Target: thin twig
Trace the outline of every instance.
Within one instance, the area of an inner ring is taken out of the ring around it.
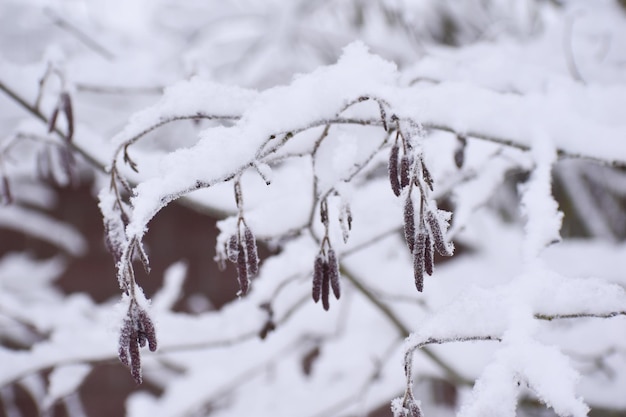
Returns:
[[[36,108],[30,104],[16,92],[0,81],[0,92],[1,90],[22,107],[46,125],[48,125],[49,121],[47,117],[44,115]],[[105,166],[89,154],[76,144],[77,141],[67,142],[67,146],[71,147],[72,150],[79,153],[87,162],[101,171],[105,173]],[[62,131],[57,128],[54,128],[53,132],[63,139],[67,136]]]
[[[54,24],[71,34],[86,46],[94,51],[106,59],[112,62],[115,58],[115,55],[73,24],[72,23],[51,11],[47,7],[44,11],[47,16],[52,20]]]

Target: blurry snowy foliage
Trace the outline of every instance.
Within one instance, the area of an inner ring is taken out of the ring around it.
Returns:
[[[0,5],[0,156],[1,192],[0,225],[51,243],[59,253],[48,259],[36,259],[27,253],[6,253],[0,260],[0,399],[6,416],[21,415],[12,400],[17,387],[29,392],[43,416],[62,401],[69,415],[85,415],[75,391],[96,364],[120,357],[136,381],[148,380],[159,392],[138,391],[127,398],[127,416],[358,416],[390,405],[394,416],[431,416],[598,415],[626,412],[626,117],[626,11],[623,1],[471,0],[291,0],[212,2],[196,0],[4,0]],[[186,276],[182,263],[171,267],[152,302],[145,298],[134,269],[150,263],[142,243],[151,221],[164,206],[179,200],[220,221],[215,261],[236,264],[241,295],[218,311],[190,314],[172,311]],[[121,290],[121,303],[97,303],[82,294],[64,295],[54,286],[68,259],[88,250],[81,232],[47,214],[55,204],[55,188],[93,180]],[[257,259],[257,244],[272,249],[269,258]]]

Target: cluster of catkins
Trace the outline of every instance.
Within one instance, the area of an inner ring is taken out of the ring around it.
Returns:
[[[400,158],[400,142],[398,136],[390,151],[389,168],[389,176],[392,189],[396,196],[401,196],[405,188],[404,217],[404,232],[407,245],[413,257],[415,284],[418,291],[423,291],[424,273],[432,276],[433,272],[435,250],[442,256],[452,256],[454,249],[453,244],[445,241],[445,234],[449,213],[438,209],[434,200],[429,200],[427,193],[433,190],[433,182],[432,177],[421,156],[413,158],[411,146],[403,141],[403,154]],[[419,210],[415,210],[414,195],[414,189],[419,193]]]
[[[131,300],[128,311],[122,326],[119,339],[118,354],[120,361],[125,365],[130,368],[131,374],[137,384],[141,384],[142,380],[141,367],[141,362],[139,348],[148,345],[150,351],[155,351],[157,347],[156,335],[154,326],[146,311],[138,305],[135,300]]]
[[[238,222],[237,233],[230,237],[226,246],[226,255],[228,260],[237,266],[238,281],[240,288],[239,295],[246,295],[249,289],[250,283],[250,279],[255,277],[258,273],[258,264],[259,266],[257,247],[255,237],[251,230],[247,225],[244,219],[240,215]]]
[[[313,300],[317,303],[321,298],[324,310],[329,310],[329,297],[331,288],[336,299],[340,299],[340,291],[339,270],[338,261],[334,250],[330,247],[325,251],[322,249],[315,258],[314,265],[313,284],[312,293]]]
[[[321,221],[325,228],[325,235],[321,244],[320,250],[314,262],[312,296],[316,304],[321,298],[323,308],[329,311],[329,299],[331,287],[336,300],[340,298],[340,292],[339,268],[338,259],[335,251],[330,244],[329,236],[329,221],[327,200],[323,199],[320,204],[320,211]],[[346,209],[348,214],[348,230],[351,226],[351,214],[349,214],[349,209]],[[344,239],[347,237],[344,231]]]

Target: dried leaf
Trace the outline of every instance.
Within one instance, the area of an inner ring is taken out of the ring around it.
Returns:
[[[332,248],[328,250],[328,256],[329,278],[330,284],[334,295],[336,299],[340,299],[340,288],[339,271],[339,267],[337,257],[335,252]]]
[[[391,148],[388,166],[388,170],[390,182],[393,191],[396,196],[399,196],[401,192],[401,187],[399,177],[398,167],[399,163],[399,147],[397,141]]]
[[[433,190],[433,183],[434,183],[431,175],[430,172],[422,159],[421,161],[422,175],[424,181],[427,185],[432,192]]]
[[[120,227],[121,222],[110,219],[106,219],[104,223],[105,239],[105,245],[107,249],[113,257],[116,265],[121,259],[123,251],[121,243],[119,237],[123,235],[123,225]]]
[[[352,216],[350,208],[347,204],[342,206],[340,214],[340,225],[342,232],[342,238],[345,244],[347,243],[350,234],[352,222]]]

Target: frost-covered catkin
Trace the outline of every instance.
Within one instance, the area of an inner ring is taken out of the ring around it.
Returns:
[[[227,249],[226,251],[227,253],[228,260],[233,263],[236,263],[238,258],[238,239],[236,235],[232,235],[229,239]]]
[[[250,277],[255,277],[258,273],[258,255],[255,237],[249,227],[245,225],[244,234],[248,265],[248,270]]]
[[[322,285],[321,292],[321,297],[322,303],[324,310],[329,311],[330,280],[329,264],[328,264],[327,260],[324,260],[323,265]]]
[[[408,407],[410,417],[422,417],[423,415],[420,408],[417,403],[414,400],[409,402]]]
[[[415,230],[414,207],[413,202],[411,197],[409,193],[405,201],[404,210],[404,230],[406,242],[411,253],[414,249],[415,239]]]
[[[127,366],[131,365],[130,364],[129,352],[129,348],[131,341],[132,327],[132,322],[127,316],[123,322],[118,343],[118,356],[121,363]]]
[[[402,189],[408,186],[410,182],[410,172],[411,158],[406,154],[402,156],[400,166],[400,185]]]
[[[141,308],[133,301],[123,322],[118,343],[118,356],[121,362],[130,368],[131,374],[137,384],[141,384],[142,380],[141,371],[141,361],[139,348],[148,344],[149,349],[154,352],[157,348],[157,342],[155,329],[152,321],[146,311]]]
[[[338,262],[335,251],[332,248],[328,250],[329,281],[334,295],[336,299],[340,299],[340,292],[339,269]]]
[[[249,284],[247,262],[247,257],[243,245],[239,243],[238,247],[237,270],[238,276],[238,280],[240,287],[240,295],[246,295],[248,291]]]
[[[131,335],[131,339],[136,339],[131,341],[128,348],[130,357],[130,366],[131,374],[133,378],[137,384],[142,384],[141,363],[139,349],[139,345],[136,341],[137,332],[133,332]]]
[[[428,233],[425,231],[424,262],[424,268],[426,273],[430,276],[432,276],[434,269],[434,264],[433,251],[432,242]]]
[[[312,291],[312,295],[314,302],[318,302],[321,296],[322,290],[322,286],[324,271],[324,259],[321,253],[316,256],[314,263],[313,282]]]
[[[414,258],[414,272],[415,284],[418,291],[421,292],[423,291],[423,287],[425,260],[425,251],[426,235],[425,231],[420,231],[417,237],[415,245]]]
[[[147,340],[148,344],[149,350],[154,352],[157,348],[156,332],[152,321],[145,310],[138,308],[137,316],[139,327],[143,337]]]
[[[389,162],[388,167],[388,171],[391,187],[395,195],[399,196],[401,192],[401,188],[398,169],[399,163],[399,146],[397,142],[391,147]]]
[[[443,256],[453,256],[453,248],[451,244],[446,243],[441,225],[436,215],[431,211],[427,209],[426,216],[426,220],[428,225],[431,232],[431,236],[433,241],[434,247],[439,254]]]

